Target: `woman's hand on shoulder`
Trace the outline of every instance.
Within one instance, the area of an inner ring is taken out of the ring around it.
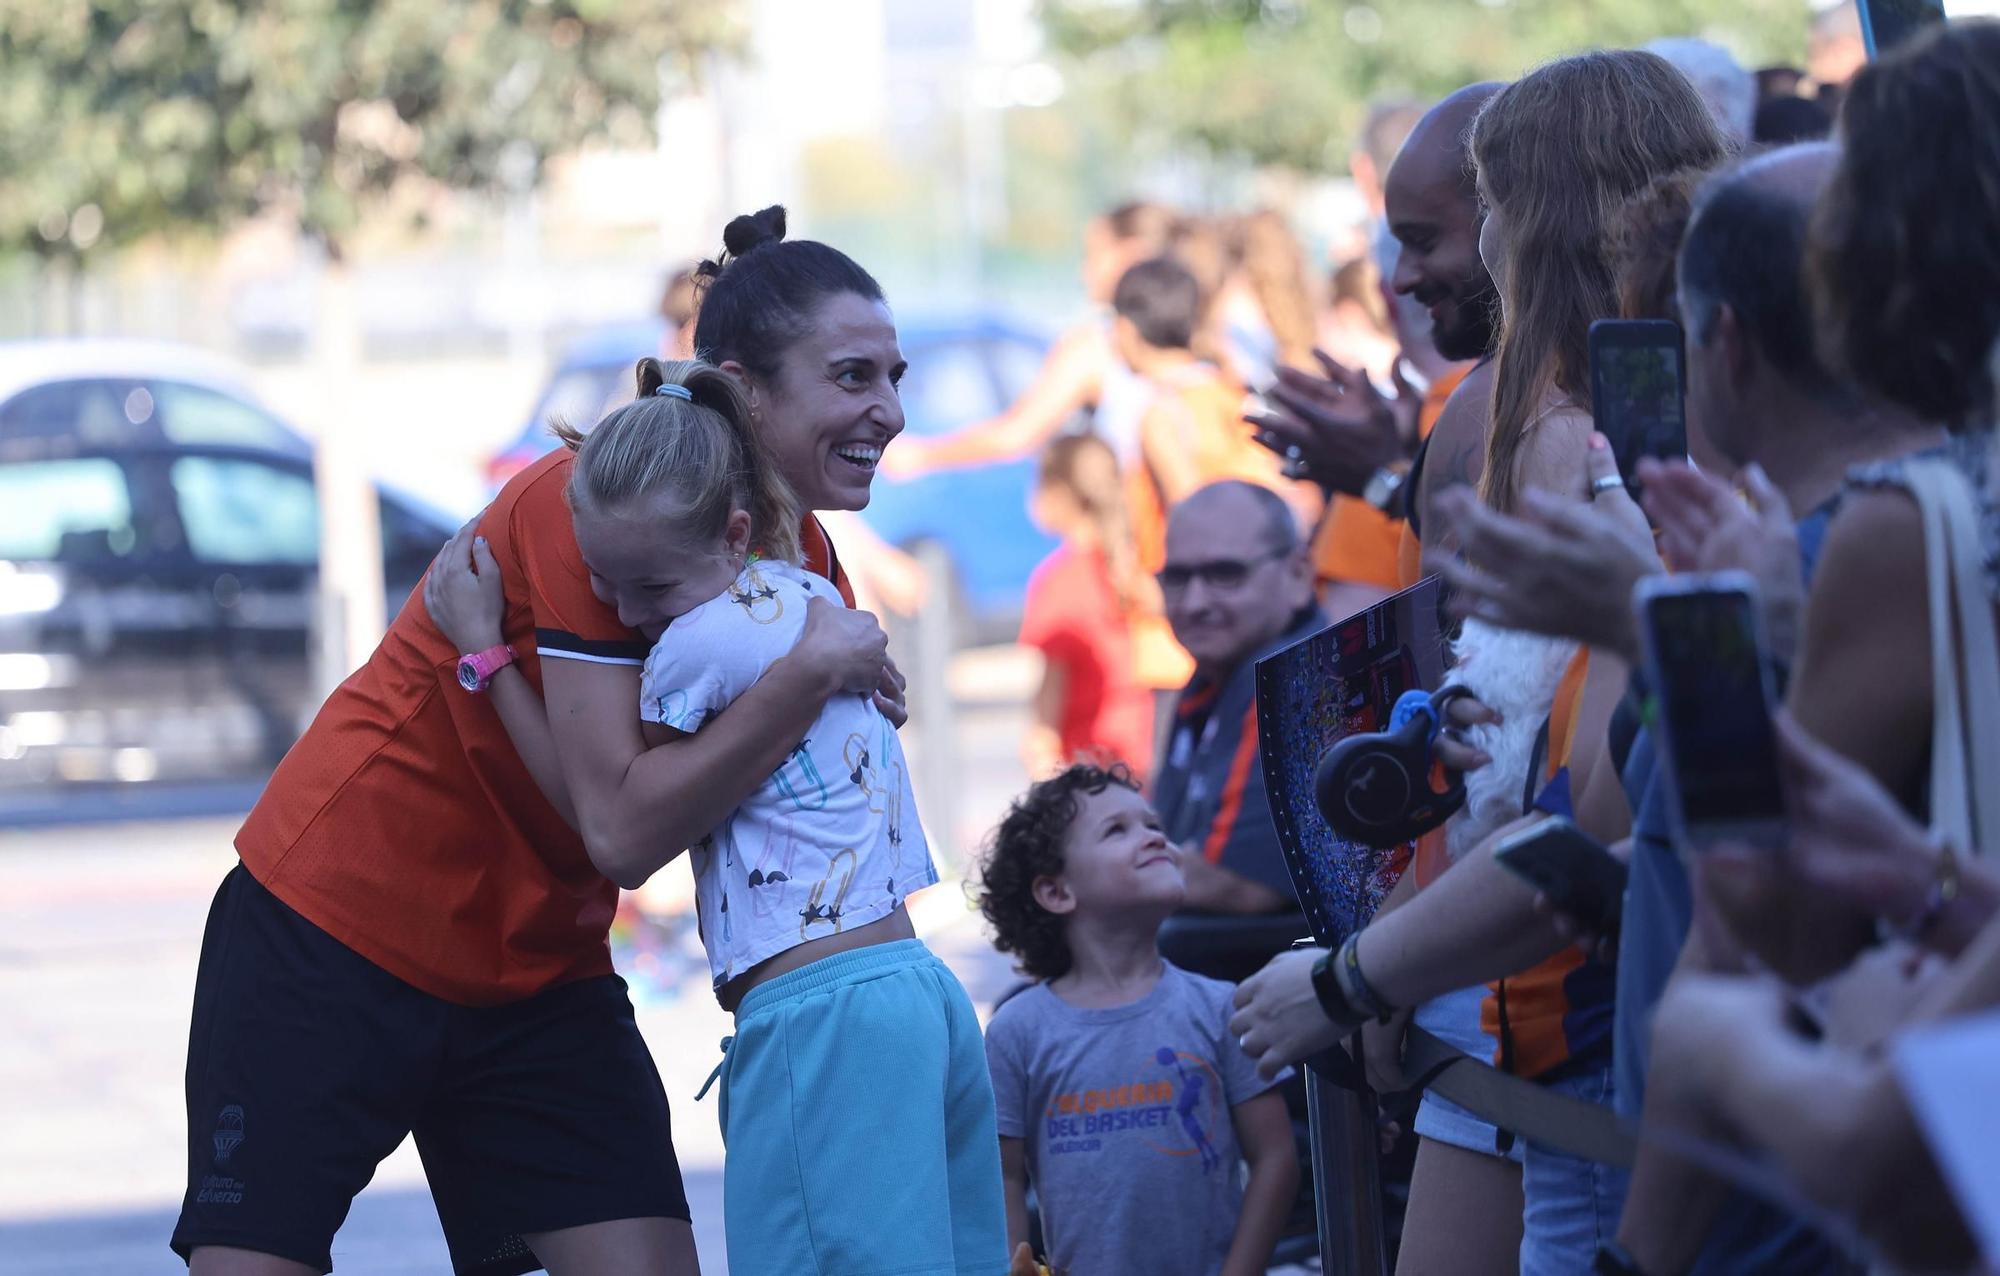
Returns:
[[[475,533],[483,511],[470,520],[442,547],[423,581],[423,602],[434,624],[463,653],[475,653],[501,644],[504,597],[501,573],[485,539]]]
[[[884,685],[887,660],[887,636],[875,616],[815,597],[808,603],[805,624],[789,658],[799,661],[815,674],[831,694],[844,691],[859,694],[878,694]]]

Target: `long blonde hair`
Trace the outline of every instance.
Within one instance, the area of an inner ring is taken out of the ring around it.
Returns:
[[[663,517],[690,540],[722,536],[734,509],[750,513],[753,541],[764,556],[796,563],[801,557],[798,502],[753,424],[747,395],[735,377],[705,362],[693,360],[666,362],[647,356],[635,366],[637,398],[609,414],[587,434],[563,422],[554,423],[554,433],[577,455],[566,491],[571,508],[618,516],[642,512]],[[684,388],[687,395],[660,392],[663,386]]]
[[[1494,508],[1511,511],[1517,495],[1516,465],[1529,426],[1553,391],[1584,404],[1589,396],[1588,329],[1592,322],[1619,314],[1612,266],[1605,243],[1607,227],[1622,204],[1657,178],[1681,169],[1714,167],[1729,151],[1713,116],[1687,79],[1669,63],[1650,52],[1615,50],[1588,53],[1551,62],[1497,93],[1477,116],[1471,143],[1481,194],[1504,219],[1507,257],[1502,275],[1502,321],[1482,496]]]

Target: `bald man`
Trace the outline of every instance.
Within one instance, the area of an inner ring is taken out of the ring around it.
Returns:
[[[1228,480],[1197,489],[1170,513],[1161,583],[1167,615],[1177,639],[1196,661],[1196,671],[1177,702],[1164,759],[1156,766],[1152,797],[1167,837],[1183,849],[1190,909],[1223,914],[1271,913],[1297,907],[1265,790],[1259,761],[1255,707],[1255,661],[1313,632],[1326,622],[1314,603],[1310,568],[1293,512],[1281,496],[1257,484]]]
[[[1296,447],[1299,467],[1336,499],[1314,551],[1319,577],[1338,586],[1329,590],[1327,608],[1336,617],[1356,610],[1421,576],[1416,542],[1425,530],[1442,530],[1429,516],[1432,495],[1456,484],[1477,482],[1483,461],[1492,370],[1485,358],[1494,344],[1498,296],[1477,250],[1479,208],[1469,157],[1470,127],[1480,108],[1503,86],[1484,82],[1458,90],[1424,113],[1390,167],[1385,188],[1385,216],[1401,251],[1389,286],[1426,308],[1437,354],[1445,363],[1424,393],[1384,398],[1363,373],[1329,364],[1325,378],[1288,369],[1268,397],[1276,411],[1251,418],[1267,444],[1282,453]],[[1409,538],[1394,524],[1409,519]]]

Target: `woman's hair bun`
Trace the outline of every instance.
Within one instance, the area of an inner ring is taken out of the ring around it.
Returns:
[[[725,248],[731,257],[739,258],[764,245],[783,241],[786,231],[786,211],[782,205],[773,205],[755,213],[737,216],[728,223],[723,236]]]

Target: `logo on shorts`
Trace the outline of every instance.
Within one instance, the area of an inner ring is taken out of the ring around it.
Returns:
[[[245,1123],[243,1107],[232,1103],[221,1109],[213,1139],[216,1165],[227,1164],[232,1154],[245,1138]]]

